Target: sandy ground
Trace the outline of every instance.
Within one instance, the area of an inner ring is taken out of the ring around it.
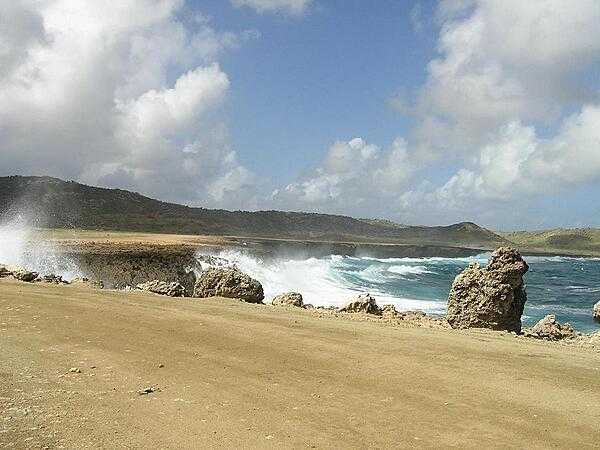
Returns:
[[[92,290],[83,287],[28,284],[4,279],[0,280],[0,448],[390,448],[597,448],[600,444],[600,353],[517,338],[507,334],[407,328],[376,323],[317,317],[309,312],[249,304],[223,299],[169,299],[150,294]],[[137,390],[153,386],[156,392],[141,396]]]

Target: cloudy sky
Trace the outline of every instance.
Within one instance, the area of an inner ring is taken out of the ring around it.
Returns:
[[[364,217],[382,217],[410,224],[445,224],[468,219],[493,228],[508,229],[600,225],[600,1],[594,0],[191,0],[0,0],[0,174],[50,175],[97,185],[132,189],[157,198],[193,205],[234,209],[279,209],[341,213]]]

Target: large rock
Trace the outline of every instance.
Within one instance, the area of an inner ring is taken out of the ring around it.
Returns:
[[[203,272],[195,284],[194,293],[194,297],[204,298],[217,296],[229,298],[236,298],[251,303],[261,303],[264,298],[264,293],[262,285],[256,280],[236,269],[228,268],[209,268]]]
[[[168,283],[163,281],[154,280],[144,283],[139,284],[135,287],[140,290],[151,292],[156,294],[168,296],[173,297],[185,297],[185,289],[180,283],[176,282],[172,282]]]
[[[528,271],[528,266],[516,249],[501,247],[493,253],[486,268],[481,268],[478,263],[473,263],[455,278],[448,299],[448,306],[447,319],[451,327],[460,329],[469,328],[487,328],[495,330],[521,331],[521,318],[527,298],[523,279],[523,275]]]
[[[302,294],[294,292],[288,292],[290,293],[281,294],[273,298],[272,305],[277,306],[289,306],[300,307],[300,308],[304,307]]]
[[[532,337],[538,339],[551,340],[553,341],[565,339],[573,339],[579,336],[578,334],[569,323],[561,324],[556,321],[556,317],[553,315],[547,315],[533,326],[531,329],[526,330],[525,335],[528,337]]]
[[[15,279],[26,282],[32,282],[36,280],[38,278],[39,274],[36,272],[31,271],[24,269],[17,269],[12,272],[12,275]]]
[[[2,265],[0,265],[0,278],[8,277],[8,276],[12,275],[12,271],[7,268],[6,266]]]
[[[600,322],[600,301],[596,303],[593,309],[593,318],[598,322]]]
[[[371,294],[365,293],[367,294],[361,294],[356,297],[350,302],[346,305],[338,309],[339,312],[360,313],[365,313],[370,314],[381,315],[382,313],[381,309],[377,304],[375,298],[370,295]]]

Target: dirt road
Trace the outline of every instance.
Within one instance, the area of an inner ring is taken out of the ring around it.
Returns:
[[[0,279],[0,448],[20,448],[440,448],[591,448],[600,446],[600,354],[588,350],[552,345],[495,333],[450,331],[395,327],[377,323],[321,318],[308,312],[245,304],[229,300],[168,299],[148,294],[88,290],[82,287],[29,284]],[[154,388],[154,393],[138,394],[145,388]]]

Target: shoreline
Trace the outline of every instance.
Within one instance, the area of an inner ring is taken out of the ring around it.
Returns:
[[[0,443],[14,442],[17,447],[165,447],[191,447],[200,442],[209,447],[266,448],[368,448],[457,446],[462,448],[503,447],[528,448],[594,446],[600,438],[600,393],[590,388],[597,382],[600,352],[589,348],[514,337],[509,333],[476,330],[458,331],[389,323],[357,314],[344,317],[297,309],[254,305],[230,299],[173,299],[138,291],[93,290],[85,287],[29,284],[0,279],[0,309],[6,312],[2,320],[3,357],[0,361],[0,430]]]
[[[87,248],[101,248],[106,245],[116,248],[124,247],[157,249],[176,246],[215,251],[233,248],[249,250],[258,256],[274,258],[284,256],[295,258],[321,257],[333,254],[344,256],[366,256],[378,258],[426,257],[467,257],[494,251],[492,247],[451,245],[446,243],[390,243],[289,239],[285,238],[206,235],[186,235],[72,229],[37,229],[32,234],[32,240],[44,239],[61,247],[76,251]],[[572,251],[549,250],[516,246],[523,256],[536,256],[586,258],[600,257],[600,253],[580,253]]]

